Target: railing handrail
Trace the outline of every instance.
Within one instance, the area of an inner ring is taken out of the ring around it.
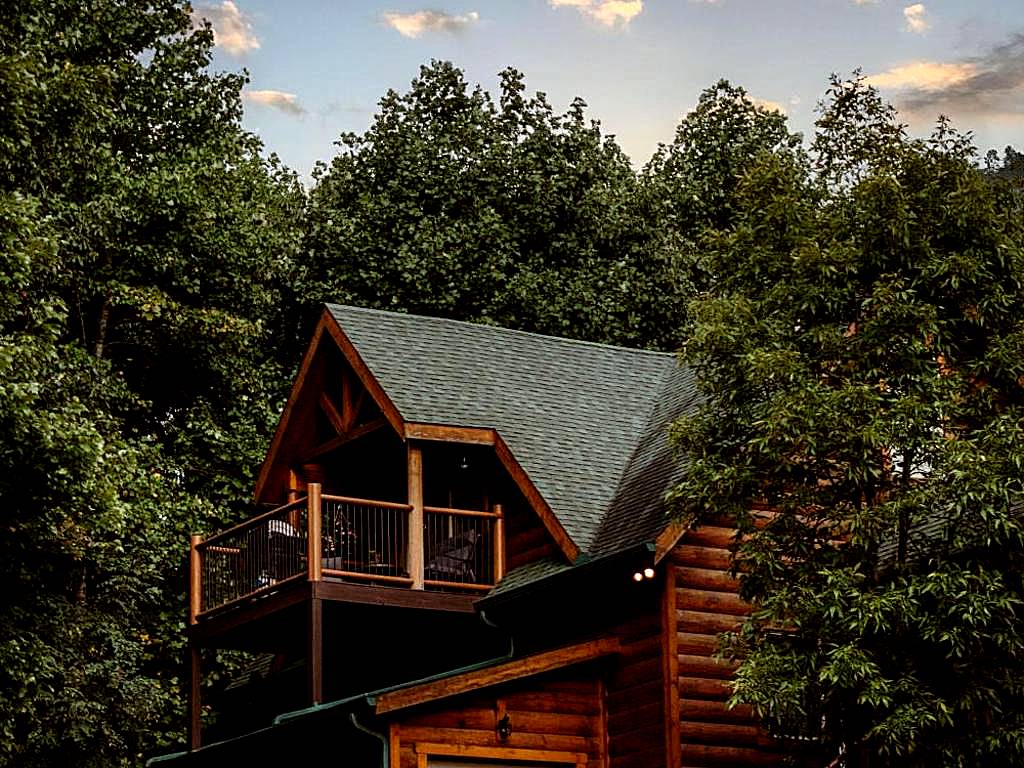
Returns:
[[[493,519],[501,517],[501,513],[455,508],[423,506],[424,513],[445,514],[455,516],[489,518]]]
[[[205,549],[210,545],[224,538],[257,526],[261,523],[276,516],[294,509],[303,509],[306,504],[306,496],[248,519],[236,525],[212,535],[197,544],[197,548]]]
[[[404,503],[400,503],[343,496],[326,494],[322,494],[320,498],[324,501],[338,502],[387,509],[394,509],[408,512],[412,510],[412,505]]]

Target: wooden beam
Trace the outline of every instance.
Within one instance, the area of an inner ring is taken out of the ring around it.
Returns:
[[[496,435],[495,449],[497,457],[539,517],[542,523],[551,535],[555,543],[570,563],[575,561],[581,551],[578,546],[573,542],[556,516],[500,435]]]
[[[494,511],[497,516],[495,520],[494,531],[494,581],[495,585],[506,573],[505,527],[505,522],[503,508],[499,502],[494,505]]]
[[[308,705],[312,706],[320,703],[323,699],[323,676],[322,672],[323,654],[323,639],[322,602],[319,598],[313,597],[309,602],[309,617],[307,631],[307,667],[308,677],[307,681]]]
[[[662,530],[656,539],[655,544],[655,550],[654,563],[657,565],[675,546],[690,527],[691,526],[680,521],[672,521]]]
[[[345,433],[348,429],[345,419],[342,414],[337,408],[326,391],[322,389],[319,396],[319,405],[321,409],[327,417],[336,433],[341,434]]]
[[[677,607],[677,581],[674,565],[667,564],[662,582],[663,589],[661,618],[663,678],[662,687],[664,694],[663,706],[666,758],[666,766],[679,766],[681,762],[680,704],[679,685]]]
[[[337,430],[339,433],[347,431],[355,424],[356,414],[353,408],[352,388],[351,377],[344,370],[341,375],[341,409],[340,420],[342,428]]]
[[[404,434],[404,420],[396,407],[361,357],[355,347],[329,311],[325,310],[325,327],[326,331],[336,343],[357,378],[383,413],[385,417],[399,435]]]
[[[488,687],[532,676],[617,653],[621,650],[618,638],[603,638],[571,646],[529,656],[435,681],[428,682],[379,695],[375,700],[376,714],[382,714]]]
[[[321,580],[322,559],[321,554],[321,484],[311,482],[308,486],[307,499],[307,521],[308,525],[307,542],[307,574],[309,582],[317,582]]]
[[[401,724],[393,722],[389,724],[389,764],[388,768],[401,768],[400,756],[401,744]]]
[[[197,620],[197,615],[203,611],[202,598],[202,584],[201,555],[198,548],[202,540],[201,536],[193,534],[190,538],[189,568],[190,572],[190,586],[189,595],[190,599],[189,616],[189,624],[194,625]]]
[[[387,420],[383,416],[344,432],[314,448],[310,453],[303,457],[302,463],[307,463],[328,453],[350,442],[354,441],[374,432],[388,424]]]
[[[405,423],[404,436],[408,439],[415,439],[492,446],[496,441],[496,433],[494,429],[487,428],[465,427],[420,423]]]
[[[409,516],[407,566],[408,572],[412,579],[412,590],[424,590],[425,555],[424,550],[424,522],[422,449],[410,441],[407,450],[408,487],[408,503],[412,508]]]
[[[189,660],[190,684],[188,698],[189,715],[188,726],[188,743],[191,750],[197,749],[202,745],[201,722],[201,648],[196,642],[189,642],[189,649],[190,655]]]
[[[325,600],[348,603],[417,609],[421,610],[470,614],[474,613],[473,602],[480,597],[476,595],[436,592],[421,590],[414,590],[404,587],[379,586],[349,583],[325,579],[315,584],[315,594]]]

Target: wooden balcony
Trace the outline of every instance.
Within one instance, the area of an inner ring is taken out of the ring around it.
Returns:
[[[288,503],[207,538],[191,537],[190,623],[194,624],[212,615],[280,590],[291,583],[331,581],[406,589],[470,594],[487,592],[504,573],[504,521],[500,504],[491,511],[425,507],[414,498],[411,504],[321,494],[319,484],[310,484],[307,496]]]

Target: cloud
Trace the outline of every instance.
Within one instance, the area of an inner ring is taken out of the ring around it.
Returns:
[[[278,90],[243,90],[242,99],[247,102],[278,110],[291,115],[300,115],[306,112],[305,108],[299,103],[296,95]]]
[[[903,10],[903,14],[909,30],[922,35],[931,25],[926,17],[926,9],[923,3],[916,3],[906,6]]]
[[[774,101],[756,98],[751,98],[752,103],[757,107],[764,110],[776,112],[786,116],[787,113],[786,108],[781,104]]]
[[[1024,32],[1017,32],[1005,42],[995,46],[979,55],[951,62],[934,62],[920,61],[902,65],[867,78],[868,82],[882,89],[890,89],[897,92],[894,99],[899,109],[912,113],[937,113],[983,115],[987,116],[1024,114]]]
[[[971,62],[942,62],[917,61],[897,66],[866,78],[867,83],[882,89],[913,89],[923,91],[940,91],[961,84],[977,74],[977,65]]]
[[[553,7],[572,7],[582,14],[608,27],[625,26],[643,11],[643,0],[549,0],[549,4]]]
[[[218,6],[197,6],[192,13],[193,21],[197,23],[203,19],[209,20],[213,27],[215,45],[222,48],[230,54],[237,56],[260,48],[260,42],[253,32],[252,25],[247,14],[242,13],[232,0],[225,0]]]
[[[463,15],[455,15],[433,10],[421,10],[413,12],[385,12],[381,14],[381,18],[384,23],[399,32],[402,36],[410,38],[417,38],[428,32],[435,32],[458,33],[479,21],[479,13],[473,11]]]

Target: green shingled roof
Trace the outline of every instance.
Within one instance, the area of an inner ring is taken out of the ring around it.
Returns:
[[[456,321],[328,304],[329,310],[406,421],[496,429],[582,553],[593,557],[653,538],[666,523],[663,496],[682,470],[669,445],[666,428],[675,418],[696,406],[698,397],[692,376],[669,354],[623,348]]]

